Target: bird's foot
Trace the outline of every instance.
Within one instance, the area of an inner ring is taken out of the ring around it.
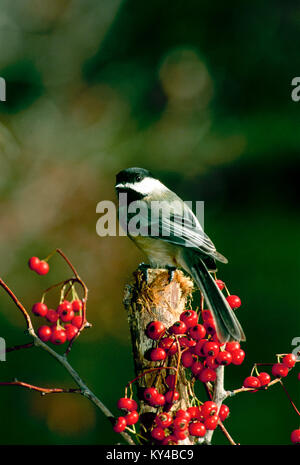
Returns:
[[[175,271],[178,269],[174,266],[167,265],[166,268],[168,270],[169,276],[169,283],[171,283],[174,277]]]
[[[139,270],[141,271],[143,280],[148,284],[149,279],[148,272],[148,270],[152,267],[148,264],[142,263],[140,263],[138,267]]]

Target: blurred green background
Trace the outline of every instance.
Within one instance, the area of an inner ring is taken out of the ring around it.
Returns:
[[[52,258],[50,274],[40,278],[28,269],[27,260],[32,254],[44,258],[56,247],[61,247],[71,259],[89,288],[88,319],[94,326],[83,333],[70,354],[70,361],[90,387],[116,415],[116,399],[122,395],[125,383],[134,377],[126,315],[122,307],[123,287],[142,258],[128,238],[100,237],[96,235],[96,204],[103,199],[114,200],[114,176],[119,170],[131,166],[141,166],[151,170],[185,199],[205,201],[205,227],[220,252],[229,257],[229,265],[220,267],[219,277],[225,280],[231,292],[239,295],[244,303],[238,314],[247,336],[245,363],[239,367],[227,367],[226,388],[239,387],[255,362],[274,361],[274,354],[292,351],[292,338],[300,337],[299,306],[299,191],[300,105],[291,100],[291,79],[299,74],[300,5],[294,1],[251,2],[182,0],[145,2],[129,0],[2,0],[0,8],[0,75],[7,81],[7,101],[0,104],[0,274],[29,309],[46,287],[69,276],[69,270],[59,257]],[[0,444],[114,444],[120,440],[106,420],[87,399],[75,395],[41,395],[20,388],[2,387],[0,399]],[[227,426],[234,439],[242,444],[288,444],[291,431],[299,426],[297,417],[280,387],[276,386],[268,391],[241,395],[228,401],[231,411]],[[66,373],[46,354],[36,348],[8,354],[6,362],[0,363],[0,379],[5,382],[14,378],[43,386],[74,386]],[[23,319],[5,293],[0,291],[0,336],[5,338],[8,346],[27,342]],[[295,368],[286,384],[294,400],[300,402]],[[225,445],[226,439],[217,431],[214,442]]]

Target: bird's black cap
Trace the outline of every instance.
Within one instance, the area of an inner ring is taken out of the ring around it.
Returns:
[[[116,176],[116,184],[125,183],[130,183],[139,182],[143,179],[147,177],[153,177],[151,173],[147,170],[142,168],[135,167],[131,167],[133,168],[128,168],[119,172]]]

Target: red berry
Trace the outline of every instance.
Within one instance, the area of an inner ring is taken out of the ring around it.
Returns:
[[[72,308],[74,312],[78,312],[82,310],[83,306],[83,302],[81,300],[77,299],[72,302]]]
[[[187,412],[190,414],[190,418],[193,419],[197,418],[199,413],[199,408],[195,406],[194,406],[187,408]]]
[[[28,262],[28,265],[31,270],[36,271],[40,262],[40,259],[37,257],[31,257]]]
[[[77,327],[79,329],[81,328],[83,319],[82,318],[81,316],[77,315],[78,316],[74,316],[71,322],[72,324],[73,325]]]
[[[33,304],[32,311],[33,313],[38,316],[45,317],[47,313],[48,309],[47,305],[41,302],[40,302]]]
[[[202,339],[205,337],[206,333],[205,327],[201,324],[197,324],[189,328],[189,334],[193,339],[198,340]]]
[[[291,442],[297,444],[299,443],[300,445],[300,429],[295,429],[297,430],[292,431],[291,436]]]
[[[177,335],[180,334],[185,334],[187,330],[187,328],[186,324],[182,321],[176,321],[170,328],[170,332]]]
[[[240,343],[237,341],[231,341],[226,343],[225,349],[231,353],[236,350],[239,350],[240,348]]]
[[[277,363],[272,366],[272,372],[273,376],[278,377],[286,377],[288,374],[289,370],[287,366],[281,363]]]
[[[178,349],[176,341],[171,337],[164,337],[159,341],[158,346],[166,351],[169,357],[170,356],[176,354]]]
[[[146,329],[146,331],[147,335],[150,339],[155,340],[159,339],[164,333],[165,331],[165,327],[163,323],[159,321],[153,321],[149,323]]]
[[[35,270],[39,275],[44,275],[48,273],[49,271],[49,265],[48,263],[44,261],[40,261],[40,262],[37,266]]]
[[[72,308],[72,304],[70,302],[66,301],[64,301],[58,306],[57,311],[58,314],[60,318],[63,322],[67,322],[71,321],[74,317],[74,312]]]
[[[44,325],[39,328],[38,329],[37,333],[39,338],[44,342],[47,342],[50,338],[52,333],[52,329],[48,326]]]
[[[289,368],[293,368],[297,360],[297,356],[292,353],[285,355],[282,360],[282,362],[285,366]]]
[[[167,428],[172,424],[173,420],[171,415],[167,412],[162,412],[155,417],[155,421],[156,425],[161,427],[163,428]]]
[[[230,352],[225,350],[226,351],[219,352],[219,353],[216,358],[216,362],[220,365],[221,365],[225,366],[230,364],[232,361],[232,356]]]
[[[125,416],[126,423],[127,425],[131,425],[136,424],[139,418],[139,415],[137,411],[135,410],[134,410],[130,412]]]
[[[197,377],[203,369],[203,364],[201,362],[197,361],[196,361],[192,364],[191,369],[192,373]]]
[[[183,336],[179,338],[179,341],[180,347],[192,347],[196,346],[196,342],[193,338]]]
[[[199,422],[194,422],[189,425],[189,431],[190,435],[198,437],[201,437],[205,436],[206,432],[206,429],[203,423]]]
[[[143,395],[144,395],[144,399],[149,402],[154,400],[157,396],[158,395],[158,391],[157,389],[153,387],[148,387],[150,388],[145,388]]]
[[[50,339],[50,342],[57,345],[63,344],[65,343],[67,338],[66,331],[62,328],[56,328],[55,326],[52,332]]]
[[[174,429],[174,435],[176,438],[176,439],[180,440],[180,441],[185,439],[187,438],[189,434],[188,429],[182,430],[180,430]]]
[[[165,360],[167,356],[167,355],[164,349],[157,347],[159,348],[152,349],[150,353],[150,358],[152,361],[156,361]]]
[[[66,332],[67,340],[69,341],[73,339],[79,331],[77,327],[71,324],[66,324],[64,328]]]
[[[179,319],[185,323],[187,328],[189,328],[196,325],[198,321],[198,313],[193,310],[187,310],[181,314]]]
[[[269,374],[265,372],[262,372],[258,374],[258,378],[260,382],[261,386],[265,386],[265,385],[269,384],[269,383],[271,380],[271,378]]]
[[[215,342],[207,342],[203,345],[203,349],[202,350],[205,356],[210,356],[215,357],[218,355],[219,351],[219,344],[218,344]]]
[[[189,422],[191,419],[191,414],[187,411],[189,410],[179,409],[176,413],[176,418],[183,418],[187,420]]]
[[[210,356],[208,356],[207,358],[206,356],[205,363],[207,367],[212,369],[214,370],[219,367],[219,363],[217,363],[215,358]]]
[[[243,363],[245,357],[245,353],[242,349],[238,349],[231,352],[232,358],[232,363],[235,365],[239,365]]]
[[[202,313],[201,313],[203,321],[206,321],[207,319],[211,319],[213,318],[212,315],[211,311],[207,309],[202,310]]]
[[[222,280],[218,279],[215,281],[220,290],[223,290],[225,286],[225,284]]]
[[[115,421],[115,423],[113,427],[113,429],[116,433],[120,433],[124,431],[127,425],[125,417],[118,417]]]
[[[222,404],[219,411],[219,417],[222,422],[229,416],[230,411],[228,406],[224,404]]]
[[[173,422],[173,427],[176,431],[177,430],[183,431],[187,429],[188,427],[189,420],[181,416],[177,417],[176,417]]]
[[[215,414],[205,419],[204,424],[207,430],[215,430],[218,424],[219,416]]]
[[[213,318],[209,318],[204,321],[204,326],[208,334],[215,334],[216,330],[215,322],[214,322]]]
[[[158,393],[156,397],[154,399],[150,401],[150,405],[157,406],[161,406],[165,405],[166,402],[165,397],[163,394]]]
[[[162,445],[177,445],[178,443],[178,439],[175,435],[174,433],[174,435],[170,435],[165,438],[162,442]]]
[[[216,372],[210,368],[205,368],[199,373],[198,378],[199,380],[205,383],[208,382],[214,382],[216,379]]]
[[[165,401],[170,404],[171,404],[177,401],[179,398],[180,397],[178,391],[174,390],[170,390],[165,393]]]
[[[54,323],[56,323],[59,317],[59,316],[56,310],[52,309],[48,309],[47,311],[46,318],[49,322]]]
[[[231,308],[236,309],[234,308],[239,308],[241,305],[241,300],[238,296],[234,295],[230,295],[226,297],[226,299]]]
[[[130,398],[124,397],[125,398],[120,398],[117,403],[117,405],[118,409],[130,411],[134,411],[137,410],[137,405],[136,401]]]
[[[252,376],[248,376],[250,377],[246,377],[243,383],[243,386],[247,388],[257,388],[261,386],[260,382],[258,378],[259,377]]]
[[[206,401],[201,407],[201,415],[202,415],[204,419],[208,418],[209,416],[216,415],[218,411],[218,407],[216,403],[213,401]]]
[[[162,441],[165,437],[165,430],[162,428],[158,426],[156,427],[154,427],[151,432],[151,436],[155,439],[159,441]]]
[[[170,388],[174,388],[175,386],[175,382],[176,376],[174,375],[168,375],[165,380],[166,383]]]
[[[182,353],[181,359],[182,365],[186,368],[191,367],[193,365],[194,361],[194,357],[191,352],[187,351],[186,351]]]
[[[204,344],[208,341],[205,339],[200,339],[202,340],[198,341],[195,347],[191,349],[191,352],[201,357],[204,357],[203,348]]]

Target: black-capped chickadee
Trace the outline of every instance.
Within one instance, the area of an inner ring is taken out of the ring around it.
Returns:
[[[122,227],[134,242],[146,255],[152,267],[167,268],[171,269],[182,268],[192,277],[203,294],[215,321],[218,338],[221,342],[245,340],[244,332],[237,318],[208,270],[216,269],[215,260],[226,263],[227,259],[217,251],[213,243],[204,232],[197,218],[189,207],[180,198],[157,179],[147,170],[140,168],[128,168],[117,174],[115,187],[119,198],[119,220]]]

